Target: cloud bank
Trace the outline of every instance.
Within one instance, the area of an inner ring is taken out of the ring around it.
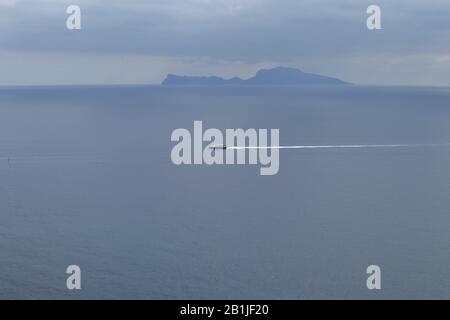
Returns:
[[[357,0],[151,0],[112,1],[96,0],[63,1],[59,0],[0,0],[0,69],[9,71],[0,75],[0,84],[133,83],[158,83],[167,73],[214,74],[226,77],[236,75],[247,78],[259,68],[282,64],[341,78],[355,83],[370,84],[450,85],[450,2],[446,0],[421,1],[417,0],[377,1],[382,10],[382,30],[370,31],[366,28],[366,9],[373,1]],[[71,4],[78,4],[82,10],[82,30],[70,31],[65,28],[66,8]]]

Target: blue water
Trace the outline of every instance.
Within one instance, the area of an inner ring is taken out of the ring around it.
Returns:
[[[195,87],[171,88],[143,87],[82,87],[0,88],[0,298],[212,298],[285,298],[294,299],[329,298],[450,298],[450,147],[416,148],[300,150],[280,150],[280,173],[274,176],[259,176],[259,166],[174,166],[170,159],[172,129],[193,127],[193,120],[202,120],[205,127],[226,128],[279,128],[281,145],[380,144],[433,144],[450,142],[450,88],[350,87],[207,88]],[[369,291],[366,287],[366,268],[373,263],[382,268],[382,291]],[[78,264],[82,271],[82,291],[66,290],[66,266]]]

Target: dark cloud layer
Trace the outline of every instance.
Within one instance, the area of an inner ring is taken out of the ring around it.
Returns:
[[[78,1],[0,0],[0,52],[34,52],[42,54],[75,55],[153,56],[186,59],[207,58],[211,65],[220,61],[240,61],[246,63],[275,63],[284,62],[313,67],[317,65],[331,65],[331,71],[368,83],[389,83],[389,75],[384,80],[379,70],[388,63],[399,70],[400,74],[396,80],[405,83],[411,83],[411,68],[422,74],[424,70],[438,69],[437,63],[449,74],[450,46],[450,2],[441,0],[424,1],[412,0],[395,1],[383,0],[375,2],[382,7],[382,30],[370,31],[366,28],[366,9],[373,1],[357,0],[179,0],[120,1],[84,0]],[[68,31],[65,27],[66,7],[74,2],[82,7],[82,31]],[[443,74],[437,74],[435,84],[450,85]],[[374,69],[372,78],[364,79],[364,74],[370,74],[371,64]]]

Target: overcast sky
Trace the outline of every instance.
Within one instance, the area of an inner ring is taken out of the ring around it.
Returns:
[[[125,84],[160,83],[167,73],[250,77],[260,68],[282,65],[300,68],[305,71],[338,77],[353,83],[387,85],[393,84],[450,86],[450,0],[383,0],[377,1],[355,0],[132,0],[125,1],[109,0],[0,0],[0,85],[83,84]],[[378,4],[382,10],[382,30],[369,31],[366,26],[366,9],[371,4]],[[71,4],[80,5],[82,12],[82,30],[66,30],[66,8]]]

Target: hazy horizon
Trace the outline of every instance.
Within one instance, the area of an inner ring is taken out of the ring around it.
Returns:
[[[76,83],[56,84],[40,84],[6,85],[0,84],[0,88],[23,87],[28,87],[32,88],[37,87],[76,87],[115,86],[167,86],[161,82],[159,83],[114,83],[110,84],[106,83],[86,83],[80,84]],[[438,88],[450,88],[450,85],[408,85],[396,84],[398,85],[369,84],[347,83],[347,85],[363,87],[397,87]],[[190,86],[211,87],[223,86],[230,87],[238,87],[243,86],[240,84],[225,84],[221,85],[207,84],[194,85],[188,84],[185,85],[181,84],[177,84],[176,87]],[[244,78],[238,76],[224,77],[214,74],[212,75],[196,75],[195,77],[212,77],[216,76],[226,80],[229,80],[237,77],[243,80],[248,80],[252,76]],[[190,74],[174,74],[168,73],[163,80],[170,75],[183,76],[192,77]],[[297,86],[302,87],[305,85],[295,84],[281,84],[276,86]],[[307,85],[313,87],[330,86],[326,84],[318,84],[314,85]],[[258,84],[252,85],[246,84],[246,86],[275,86],[273,85],[268,85]],[[321,74],[321,76],[328,76],[330,75]],[[258,69],[256,72],[264,69]],[[278,66],[282,68],[286,66]],[[342,81],[346,79],[338,79]]]

